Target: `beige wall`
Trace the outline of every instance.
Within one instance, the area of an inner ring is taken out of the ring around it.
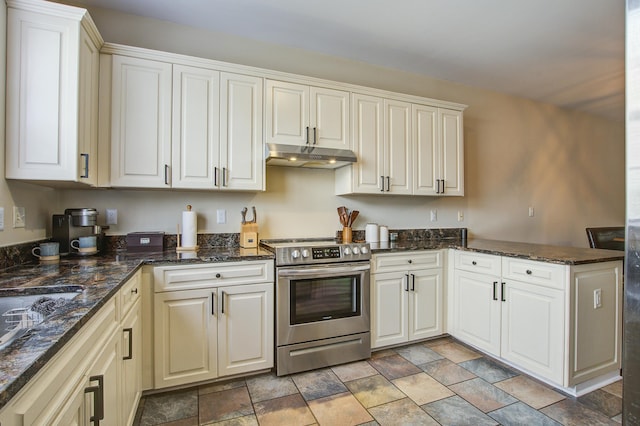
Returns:
[[[37,240],[47,237],[46,228],[49,224],[50,215],[57,209],[58,194],[53,190],[19,182],[10,181],[0,178],[0,207],[4,208],[5,221],[4,230],[0,232],[0,247],[17,243]],[[1,0],[0,5],[0,137],[2,141],[0,152],[0,176],[4,177],[5,163],[4,137],[5,133],[5,100],[6,62],[6,3]],[[26,228],[13,228],[13,205],[25,207],[26,215]]]
[[[199,212],[199,232],[238,232],[241,208],[256,205],[262,237],[317,236],[333,235],[339,225],[335,209],[342,204],[362,211],[355,227],[361,230],[369,220],[395,228],[468,227],[472,235],[488,238],[579,246],[586,246],[585,226],[623,225],[624,221],[624,124],[556,108],[552,106],[391,69],[384,68],[280,46],[276,46],[154,20],[97,9],[89,9],[106,41],[192,55],[313,76],[467,104],[465,115],[465,198],[352,196],[342,197],[333,195],[334,175],[332,171],[267,168],[267,192],[257,194],[173,191],[76,190],[58,191],[60,207],[97,207],[104,219],[104,208],[118,208],[120,222],[109,231],[114,235],[140,230],[174,232],[184,206],[189,203]],[[215,223],[217,209],[227,210],[228,224],[221,225]],[[433,208],[438,211],[438,221],[431,222],[428,215]],[[528,206],[535,207],[535,217],[527,217]],[[458,210],[464,211],[464,222],[457,222]]]

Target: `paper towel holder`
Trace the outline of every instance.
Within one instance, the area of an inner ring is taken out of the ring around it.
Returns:
[[[196,251],[200,248],[197,244],[194,246],[189,247],[185,247],[181,246],[181,242],[180,237],[181,234],[180,229],[180,225],[178,222],[177,227],[177,233],[176,235],[177,239],[176,252],[194,252]],[[192,207],[191,205],[187,205],[187,211],[191,211]],[[197,238],[197,233],[196,235],[196,240]]]

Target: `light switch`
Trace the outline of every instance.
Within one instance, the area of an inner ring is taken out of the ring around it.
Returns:
[[[3,231],[4,229],[4,208],[2,207],[0,207],[0,231]]]
[[[218,209],[217,212],[217,224],[225,224],[226,222],[226,210],[222,209]]]
[[[24,207],[13,206],[13,227],[16,228],[25,228],[26,216],[26,212]]]

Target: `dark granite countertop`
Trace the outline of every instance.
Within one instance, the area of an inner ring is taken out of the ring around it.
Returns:
[[[64,257],[57,263],[33,263],[21,265],[0,271],[0,295],[28,294],[43,287],[60,286],[83,286],[84,290],[49,316],[41,323],[33,327],[25,334],[0,351],[0,410],[34,376],[119,289],[142,265],[192,264],[197,263],[273,259],[273,254],[262,249],[249,249],[222,247],[201,249],[196,253],[178,253],[171,251],[152,253],[130,253],[125,251],[112,254],[82,257]]]
[[[371,253],[400,252],[414,250],[454,249],[526,259],[559,264],[574,265],[620,260],[624,260],[624,252],[610,250],[570,247],[491,240],[477,239],[472,238],[464,242],[458,239],[430,240],[415,241],[405,240],[387,243],[371,243]]]

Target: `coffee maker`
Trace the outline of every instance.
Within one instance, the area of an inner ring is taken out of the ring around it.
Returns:
[[[52,240],[60,243],[59,251],[61,255],[66,255],[70,253],[79,254],[78,251],[71,247],[71,241],[86,236],[96,236],[98,253],[100,251],[103,239],[103,233],[101,227],[97,225],[97,219],[98,213],[96,209],[90,208],[74,208],[65,210],[64,214],[57,214],[53,215],[52,230]]]

